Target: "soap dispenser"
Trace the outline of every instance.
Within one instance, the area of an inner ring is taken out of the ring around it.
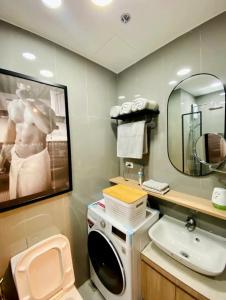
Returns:
[[[138,173],[138,183],[141,187],[142,185],[144,176],[143,167],[141,168],[140,169]]]
[[[212,200],[213,206],[217,208],[222,210],[226,210],[226,189],[217,187],[215,188],[214,188],[212,196]]]

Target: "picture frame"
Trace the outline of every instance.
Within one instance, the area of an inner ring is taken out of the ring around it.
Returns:
[[[72,183],[71,150],[69,120],[67,87],[63,85],[40,80],[26,75],[0,68],[0,212],[39,201],[69,192],[73,190]]]

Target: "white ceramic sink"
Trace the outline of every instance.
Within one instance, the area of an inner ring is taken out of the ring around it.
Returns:
[[[196,228],[193,232],[189,232],[185,226],[185,223],[169,216],[164,216],[149,229],[149,235],[153,242],[161,249],[172,257],[186,266],[200,273],[210,276],[215,276],[221,274],[224,270],[226,262],[226,239],[196,227]]]

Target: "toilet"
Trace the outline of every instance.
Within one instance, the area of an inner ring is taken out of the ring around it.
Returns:
[[[11,268],[18,294],[20,300],[82,300],[82,298],[75,287],[73,282],[75,281],[69,241],[65,236],[58,234],[60,235],[55,235],[38,243],[24,251],[11,258]]]

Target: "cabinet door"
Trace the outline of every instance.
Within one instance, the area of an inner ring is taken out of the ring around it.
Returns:
[[[176,290],[176,288],[174,284],[164,277],[159,273],[142,261],[142,294],[143,300],[175,300]]]
[[[185,292],[181,289],[180,288],[176,288],[176,300],[195,300],[195,298],[194,298]]]

